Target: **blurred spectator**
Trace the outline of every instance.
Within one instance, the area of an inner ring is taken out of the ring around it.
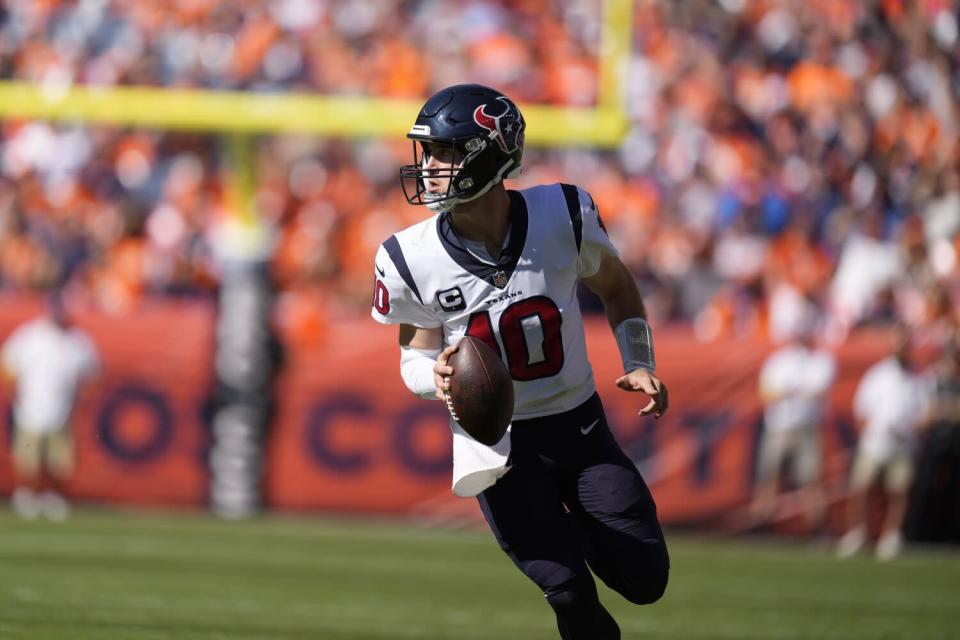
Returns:
[[[906,524],[911,539],[935,542],[960,542],[960,511],[956,508],[960,501],[960,335],[956,335],[949,346],[944,349],[934,365],[935,391],[930,426],[925,435],[917,466],[917,477],[911,497]]]
[[[907,505],[908,492],[913,481],[915,466],[914,460],[918,432],[930,419],[933,389],[931,381],[917,371],[911,360],[909,334],[903,328],[897,332],[891,355],[868,369],[857,388],[853,404],[854,415],[861,428],[850,481],[850,496],[848,504],[848,530],[839,541],[837,552],[840,557],[847,557],[859,551],[867,540],[868,494],[873,485],[879,481],[886,501],[886,512],[876,552],[879,559],[890,560],[898,554],[902,545],[901,529]]]
[[[51,297],[44,315],[17,328],[2,346],[3,371],[16,383],[14,406],[14,439],[12,453],[15,475],[15,487],[11,499],[14,509],[20,516],[31,519],[43,512],[52,520],[60,521],[67,517],[69,509],[63,494],[65,484],[70,480],[74,466],[74,446],[70,421],[76,397],[81,386],[97,371],[98,359],[96,348],[85,332],[73,325],[69,314],[58,297]]]
[[[624,82],[630,129],[618,150],[533,150],[536,169],[516,181],[517,188],[552,181],[577,182],[593,193],[624,259],[650,292],[650,313],[658,320],[692,322],[699,340],[763,335],[777,339],[790,330],[792,298],[828,299],[832,337],[841,340],[861,323],[904,321],[920,333],[935,324],[956,324],[960,302],[960,84],[960,0],[860,2],[849,0],[635,1],[632,45]],[[78,0],[38,3],[18,0],[0,8],[0,69],[4,78],[36,82],[53,93],[71,85],[140,85],[419,98],[456,81],[482,81],[531,103],[590,106],[598,100],[599,1],[477,0],[461,3],[336,0],[248,0],[236,3]],[[206,295],[217,286],[216,229],[232,213],[215,137],[9,121],[0,129],[0,287],[17,290],[62,285],[120,314],[148,295]],[[396,168],[409,155],[409,146],[387,142],[322,140],[278,135],[258,142],[256,207],[277,233],[274,274],[284,294],[279,323],[307,327],[324,323],[301,313],[310,304],[329,314],[349,313],[368,304],[367,266],[377,239],[413,221],[396,189]]]
[[[817,310],[811,305],[807,310],[805,322],[797,327],[787,343],[769,355],[762,367],[759,380],[759,392],[764,405],[764,427],[758,462],[757,479],[751,510],[754,522],[760,526],[778,514],[777,494],[780,477],[789,461],[795,487],[799,492],[808,528],[816,531],[824,520],[826,502],[820,477],[822,456],[820,436],[824,408],[836,374],[836,360],[832,352],[818,345]]]
[[[885,239],[882,219],[878,213],[870,212],[861,219],[859,229],[849,236],[842,248],[830,292],[833,317],[836,323],[835,330],[843,336],[857,323],[873,312],[877,311],[879,294],[891,285],[896,275],[903,270],[902,257],[896,244]]]

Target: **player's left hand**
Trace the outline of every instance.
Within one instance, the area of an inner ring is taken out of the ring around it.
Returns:
[[[616,380],[616,385],[623,390],[633,392],[641,391],[650,397],[650,402],[640,411],[638,415],[646,415],[653,413],[655,418],[660,418],[668,408],[668,392],[666,387],[655,374],[644,369],[636,369]]]

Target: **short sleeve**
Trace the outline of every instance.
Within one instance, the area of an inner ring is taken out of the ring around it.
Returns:
[[[582,236],[578,264],[578,274],[581,278],[593,276],[599,270],[603,254],[618,256],[618,252],[611,242],[596,205],[590,194],[578,188],[582,228]]]
[[[24,330],[21,328],[15,331],[2,346],[2,354],[1,356],[3,369],[11,375],[18,375],[21,367],[24,338]]]
[[[778,352],[768,357],[763,365],[759,377],[759,385],[761,393],[770,394],[779,394],[781,390],[777,375],[779,368],[780,353]]]
[[[401,260],[406,273],[402,274],[394,259],[382,244],[375,257],[374,289],[371,315],[377,321],[384,324],[408,324],[423,328],[433,328],[441,326],[441,322],[423,302],[405,262]]]
[[[875,364],[866,372],[857,387],[855,393],[853,401],[853,412],[855,417],[859,419],[866,419],[869,415],[874,393],[873,389],[876,384],[876,380],[880,374],[879,364]]]
[[[821,393],[826,393],[833,384],[836,378],[836,361],[833,355],[829,353],[822,354],[821,376],[818,381],[819,385],[817,390]]]

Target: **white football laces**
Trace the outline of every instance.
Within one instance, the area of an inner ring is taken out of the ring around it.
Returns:
[[[459,418],[456,413],[453,403],[452,398],[448,391],[444,391],[444,399],[449,412],[451,416],[456,422],[460,422]]]

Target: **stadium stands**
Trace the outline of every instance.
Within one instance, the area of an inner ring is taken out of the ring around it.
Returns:
[[[643,283],[655,319],[691,321],[699,337],[776,335],[796,296],[815,297],[828,307],[838,340],[859,323],[899,318],[916,327],[955,326],[960,288],[956,266],[960,240],[960,112],[955,79],[960,65],[956,0],[937,2],[822,0],[776,3],[747,0],[677,3],[642,0],[635,3],[633,48],[626,80],[631,131],[618,151],[533,150],[533,169],[517,186],[550,180],[576,181],[592,192],[623,255]],[[462,78],[489,83],[527,102],[586,106],[596,101],[599,6],[594,2],[557,3],[544,0],[457,3],[282,0],[244,3],[107,0],[9,2],[0,11],[0,69],[3,77],[43,83],[57,80],[97,86],[122,84],[415,97]],[[225,205],[215,137],[6,120],[0,135],[0,282],[6,292],[59,286],[119,314],[146,295],[208,295],[218,282],[214,248]],[[405,141],[351,141],[272,136],[257,143],[258,205],[263,216],[277,224],[274,274],[281,289],[281,319],[307,340],[322,329],[318,303],[336,315],[366,308],[371,257],[381,238],[427,212],[406,206],[396,184],[396,169],[410,151]]]

